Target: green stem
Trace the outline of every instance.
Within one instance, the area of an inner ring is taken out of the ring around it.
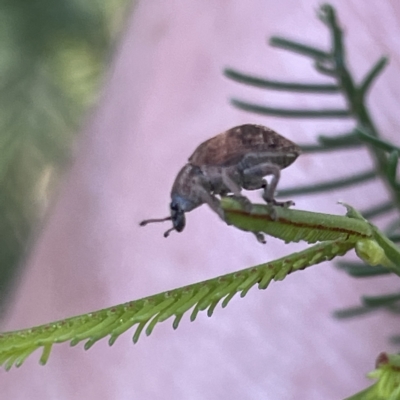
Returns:
[[[343,43],[343,33],[336,20],[335,12],[332,6],[326,4],[321,6],[320,13],[321,20],[326,23],[331,32],[332,42],[332,49],[335,75],[339,86],[341,87],[345,96],[351,112],[356,119],[359,127],[364,133],[378,139],[379,134],[365,104],[365,98],[369,88],[373,81],[382,70],[387,63],[386,58],[380,59],[366,76],[361,84],[357,86],[353,80],[347,66],[346,61]],[[400,210],[400,192],[395,182],[391,181],[387,174],[388,166],[387,158],[384,152],[372,143],[366,143],[368,148],[374,159],[380,176],[388,188],[391,195],[392,199],[398,210]],[[359,138],[362,139],[362,134]]]

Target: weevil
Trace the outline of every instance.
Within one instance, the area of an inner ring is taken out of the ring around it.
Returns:
[[[224,214],[217,196],[233,195],[247,207],[251,206],[250,201],[240,193],[242,189],[249,190],[263,189],[262,197],[269,205],[289,207],[295,203],[291,201],[281,202],[276,201],[274,197],[275,191],[280,178],[280,171],[293,163],[301,153],[300,147],[271,129],[260,125],[247,124],[234,127],[204,142],[197,147],[185,166],[179,172],[173,184],[171,192],[170,216],[158,219],[150,219],[142,221],[139,225],[143,226],[149,223],[171,220],[174,225],[163,234],[166,238],[172,230],[182,232],[185,226],[185,213],[191,211],[203,204],[207,204],[225,221]],[[259,233],[255,235],[259,241],[265,243],[263,235]],[[273,175],[270,184],[263,178],[268,175]]]

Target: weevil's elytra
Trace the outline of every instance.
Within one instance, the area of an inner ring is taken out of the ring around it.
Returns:
[[[189,163],[198,166],[206,165],[223,166],[229,166],[239,163],[247,154],[253,154],[257,158],[270,155],[272,162],[280,166],[282,169],[288,166],[297,158],[301,151],[299,146],[268,128],[260,125],[245,124],[241,126],[235,127],[212,138],[200,144],[189,159]]]
[[[234,195],[243,202],[246,207],[252,205],[241,193],[242,189],[250,190],[263,189],[263,198],[269,204],[281,206],[289,206],[294,203],[290,201],[281,203],[275,200],[274,195],[280,176],[280,171],[293,163],[302,151],[299,146],[270,129],[260,125],[245,124],[235,127],[208,140],[199,145],[189,159],[187,163],[178,174],[171,190],[170,217],[142,221],[140,225],[168,220],[172,220],[174,226],[164,233],[165,237],[173,230],[180,232],[185,228],[185,212],[191,211],[206,202],[224,221],[224,214],[218,196]],[[257,240],[264,242],[262,234],[256,234]],[[263,177],[273,175],[271,180],[268,184]]]

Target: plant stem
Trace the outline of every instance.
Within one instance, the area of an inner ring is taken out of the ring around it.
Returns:
[[[333,69],[338,84],[342,89],[347,101],[350,110],[357,122],[359,127],[364,133],[376,138],[380,137],[378,131],[371,117],[365,104],[365,97],[374,79],[386,64],[387,60],[383,58],[378,61],[360,85],[356,85],[347,67],[343,43],[343,33],[340,27],[337,23],[334,9],[329,5],[326,4],[321,7],[320,19],[327,25],[331,32],[333,60],[334,64]],[[387,173],[388,167],[388,162],[386,154],[379,148],[370,143],[365,143],[374,159],[379,175],[385,183],[398,210],[400,211],[400,193],[394,181],[389,178]]]

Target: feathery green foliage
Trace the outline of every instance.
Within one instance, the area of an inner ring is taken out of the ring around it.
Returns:
[[[3,333],[0,337],[0,362],[8,371],[13,365],[20,366],[27,357],[38,348],[44,348],[39,362],[45,365],[54,344],[69,341],[73,345],[86,340],[84,348],[88,349],[100,339],[109,336],[109,344],[112,345],[121,334],[136,325],[133,342],[137,342],[143,330],[149,336],[157,323],[173,318],[173,328],[177,328],[184,314],[192,309],[190,320],[194,321],[199,312],[207,310],[208,317],[212,315],[215,308],[220,302],[224,308],[238,292],[243,298],[253,286],[258,285],[259,289],[266,289],[272,280],[282,280],[291,273],[343,255],[355,247],[358,241],[367,239],[372,240],[372,229],[365,220],[353,218],[290,210],[278,210],[278,220],[271,221],[269,205],[254,205],[251,212],[245,211],[240,203],[228,197],[222,202],[229,223],[239,228],[256,232],[263,231],[269,235],[278,237],[286,242],[297,241],[304,241],[308,243],[319,243],[302,251],[291,254],[280,259],[212,279],[106,309],[25,330]],[[310,224],[314,232],[310,234]]]
[[[273,37],[270,41],[271,45],[309,58],[317,71],[329,79],[327,83],[310,83],[277,81],[237,71],[231,68],[225,69],[225,75],[229,78],[246,85],[271,90],[282,90],[289,92],[334,94],[340,92],[346,100],[347,109],[317,109],[313,110],[283,109],[268,105],[255,104],[237,99],[231,99],[232,104],[240,109],[264,115],[303,118],[350,118],[356,123],[352,131],[335,137],[319,136],[317,144],[300,145],[305,153],[311,153],[335,151],[352,147],[367,147],[375,163],[375,169],[357,175],[353,174],[334,180],[311,185],[280,190],[279,194],[284,196],[305,195],[343,188],[380,177],[388,190],[390,200],[374,206],[362,212],[363,217],[374,218],[395,210],[400,211],[400,187],[397,177],[397,169],[400,149],[380,136],[378,129],[372,119],[366,103],[366,98],[375,80],[383,70],[389,60],[382,56],[371,68],[360,83],[356,83],[347,65],[347,60],[342,30],[338,22],[334,8],[326,3],[319,8],[318,16],[328,29],[331,37],[331,47],[327,50],[321,49],[281,37]],[[358,240],[355,251],[367,264],[342,262],[338,265],[353,277],[369,277],[394,272],[399,276],[400,263],[398,247],[392,241],[398,241],[400,221],[398,212],[396,218],[385,230],[391,239],[381,232],[375,226],[370,225],[373,239]],[[397,294],[380,295],[371,301],[371,297],[365,295],[362,299],[362,306],[353,307],[336,312],[336,317],[347,318],[383,309],[399,313],[400,299]],[[372,397],[360,393],[352,398],[398,398],[398,392],[391,386],[391,394],[374,391]],[[382,378],[374,387],[381,388]],[[362,219],[359,213],[356,218]]]
[[[60,0],[55,2],[47,0],[26,1],[22,0],[2,0],[0,4],[0,223],[0,311],[4,311],[6,298],[34,232],[45,214],[60,177],[70,157],[71,145],[85,112],[94,103],[112,44],[118,31],[116,22],[121,23],[122,12],[129,3],[125,0],[115,0],[106,2],[91,0],[85,2]]]

